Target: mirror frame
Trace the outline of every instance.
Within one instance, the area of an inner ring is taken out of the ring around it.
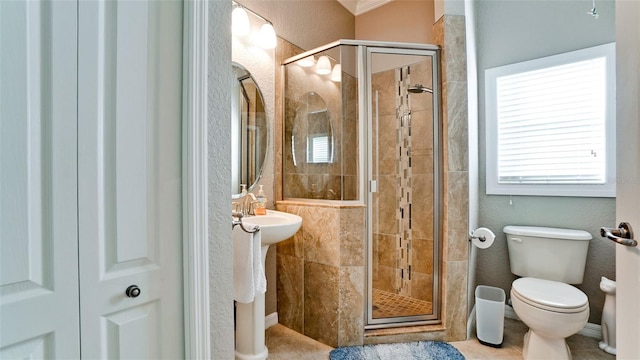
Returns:
[[[232,177],[231,186],[232,199],[237,199],[241,197],[239,190],[241,184],[247,184],[247,191],[251,191],[261,179],[266,165],[270,142],[270,129],[268,115],[266,108],[266,104],[262,90],[250,71],[240,64],[236,62],[232,62],[234,78],[239,82],[246,79],[251,79],[256,88],[259,97],[264,109],[264,116],[265,140],[262,146],[263,152],[262,161],[257,168],[254,181],[250,184],[248,182],[249,179],[239,179],[243,176],[240,174],[234,174],[235,169],[239,169],[247,160],[242,157],[246,157],[246,152],[238,150],[234,156],[234,147],[240,147],[239,140],[234,141],[234,132],[238,133],[247,129],[242,129],[243,123],[238,115],[242,109],[234,110],[233,93],[231,102],[232,110],[231,120],[232,122],[232,139],[231,143],[232,151],[231,157],[232,163],[231,169]],[[237,182],[238,190],[234,188],[234,178],[238,178]],[[239,72],[245,72],[243,76],[239,77],[235,76]],[[235,166],[234,162],[241,162]]]

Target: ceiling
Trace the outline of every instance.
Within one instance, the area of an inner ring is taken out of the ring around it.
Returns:
[[[338,2],[353,14],[357,16],[381,6],[394,0],[337,0]]]

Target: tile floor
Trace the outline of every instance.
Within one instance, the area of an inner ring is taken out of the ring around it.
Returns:
[[[373,288],[373,318],[375,319],[391,317],[408,316],[423,315],[432,313],[432,306],[431,302],[405,296]]]
[[[269,360],[294,360],[298,359],[311,360],[327,360],[332,347],[325,345],[278,324],[268,329],[266,333],[266,341],[269,352]],[[502,348],[493,348],[482,345],[475,339],[450,343],[461,351],[467,360],[482,360],[486,359],[509,360],[521,360],[523,336],[527,329],[521,322],[510,319],[505,319],[505,336]],[[578,335],[574,335],[567,340],[572,352],[574,360],[614,360],[615,356],[609,355],[598,348],[598,339]]]

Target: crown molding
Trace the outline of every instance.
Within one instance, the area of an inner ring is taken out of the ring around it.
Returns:
[[[357,5],[358,1],[356,0],[337,0],[339,3],[351,13],[354,15],[356,15],[357,9]]]
[[[360,15],[364,13],[373,10],[394,0],[338,0],[339,3],[349,11],[356,16]]]

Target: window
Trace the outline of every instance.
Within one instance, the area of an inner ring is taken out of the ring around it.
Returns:
[[[486,88],[487,194],[565,196],[615,197],[615,45],[614,43],[490,69],[485,72]]]
[[[330,154],[331,154],[330,140],[328,134],[313,134],[308,137],[307,141],[307,163],[331,163],[332,161]]]

